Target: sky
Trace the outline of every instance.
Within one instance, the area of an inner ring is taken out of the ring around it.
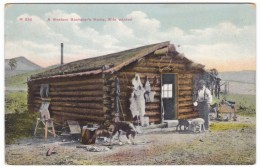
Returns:
[[[250,4],[12,4],[5,7],[5,58],[8,59],[16,57],[23,56],[36,63],[44,67],[60,63],[60,43],[64,43],[64,62],[66,63],[78,60],[116,52],[141,46],[160,42],[169,41],[177,47],[177,51],[184,54],[187,58],[199,63],[206,65],[206,69],[215,68],[220,72],[227,71],[256,70],[256,10],[254,5]]]

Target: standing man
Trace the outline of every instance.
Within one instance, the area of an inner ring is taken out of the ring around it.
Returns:
[[[212,101],[212,96],[210,91],[207,87],[206,89],[206,82],[204,80],[200,80],[198,84],[198,96],[196,101],[198,104],[197,109],[198,107],[199,117],[204,119],[205,123],[205,129],[208,130],[209,128],[209,114],[210,104]]]

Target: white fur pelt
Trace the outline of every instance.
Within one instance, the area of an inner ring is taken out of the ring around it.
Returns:
[[[41,106],[40,107],[39,111],[41,114],[41,118],[46,121],[47,120],[51,119],[50,118],[50,114],[49,109],[48,111],[49,105],[51,103],[47,102],[42,102]]]
[[[136,76],[132,79],[133,91],[129,100],[130,100],[130,109],[133,117],[138,116],[140,117],[141,125],[145,124],[144,123],[145,107],[145,101],[144,97],[145,89],[144,89],[140,79],[140,76],[137,74],[134,75]]]
[[[144,86],[145,92],[145,98],[146,102],[153,102],[154,101],[154,97],[156,93],[155,91],[151,91],[151,86],[149,81],[147,78],[147,81],[145,83],[145,88]]]

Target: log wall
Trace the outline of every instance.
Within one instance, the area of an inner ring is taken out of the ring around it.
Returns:
[[[197,112],[194,111],[193,106],[193,77],[199,72],[193,69],[189,69],[187,63],[184,59],[179,59],[173,55],[167,56],[166,55],[160,56],[152,54],[126,67],[119,71],[117,75],[120,80],[121,92],[120,96],[122,107],[124,112],[127,116],[127,121],[132,119],[130,108],[130,104],[129,99],[131,95],[132,89],[132,85],[131,81],[134,77],[135,73],[139,74],[142,82],[144,85],[147,76],[151,85],[151,89],[156,92],[155,97],[155,101],[146,103],[146,114],[149,118],[150,123],[161,123],[161,73],[172,73],[177,74],[177,118],[182,119],[193,118],[198,116]]]
[[[142,83],[144,84],[147,76],[150,82],[152,91],[156,92],[154,102],[146,103],[146,114],[149,118],[150,123],[161,123],[161,73],[173,73],[177,75],[177,119],[184,119],[198,117],[198,113],[193,110],[193,79],[196,74],[201,72],[197,70],[189,68],[188,61],[173,54],[165,55],[157,55],[151,54],[131,64],[112,74],[104,74],[65,78],[46,79],[28,82],[28,108],[31,112],[39,110],[41,104],[40,91],[40,84],[49,83],[50,87],[49,97],[51,98],[51,101],[49,109],[52,116],[58,121],[63,122],[70,119],[92,123],[100,123],[106,121],[106,120],[110,122],[114,119],[114,105],[115,77],[118,77],[120,82],[120,100],[124,115],[126,120],[132,121],[132,117],[130,109],[130,104],[129,99],[132,92],[132,85],[131,81],[136,73],[140,75]],[[121,120],[125,120],[124,119],[121,113]]]
[[[100,74],[95,76],[73,77],[62,79],[50,79],[28,82],[28,89],[29,92],[28,97],[28,107],[29,111],[34,112],[39,110],[42,101],[40,97],[40,84],[48,83],[50,87],[49,92],[49,97],[51,100],[49,108],[50,113],[58,122],[62,122],[73,119],[73,120],[90,122],[97,123],[104,121],[105,109],[103,105],[103,90],[104,80]]]

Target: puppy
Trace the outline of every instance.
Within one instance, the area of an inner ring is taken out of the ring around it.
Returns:
[[[187,130],[190,124],[188,120],[180,119],[178,121],[178,126],[177,124],[176,129],[177,131],[179,126],[180,132],[182,130],[181,127],[184,126],[184,130]]]
[[[194,133],[197,132],[197,127],[198,129],[198,131],[201,132],[202,130],[205,131],[205,127],[204,122],[205,122],[203,118],[194,118],[196,119],[192,119],[190,124],[191,128],[192,126],[193,128]]]
[[[129,122],[125,121],[119,121],[121,122],[116,122],[108,128],[111,129],[113,129],[112,134],[112,141],[117,132],[118,134],[118,140],[121,142],[120,136],[121,130],[125,132],[126,134],[127,140],[128,138],[128,142],[130,145],[130,143],[134,144],[133,140],[135,137],[137,133],[137,132],[133,124]],[[128,137],[131,135],[131,138]]]

